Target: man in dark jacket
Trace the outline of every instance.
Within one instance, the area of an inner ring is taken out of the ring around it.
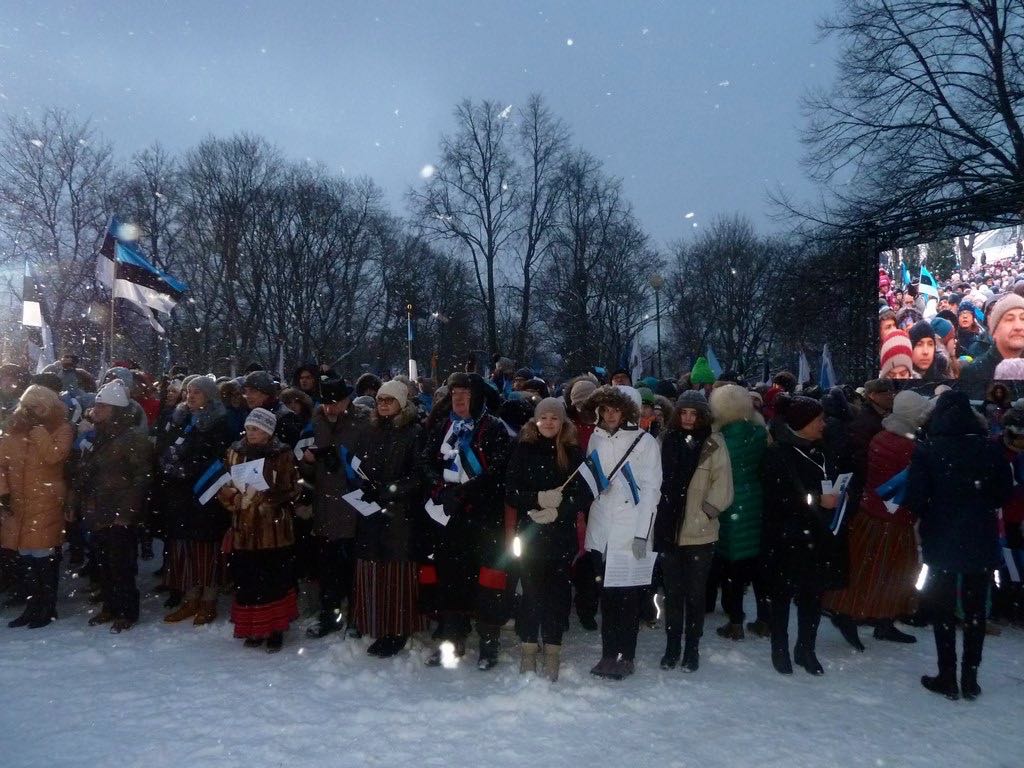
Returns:
[[[321,607],[319,620],[306,631],[310,637],[321,638],[343,627],[342,603],[348,599],[350,619],[355,562],[352,549],[356,534],[358,513],[342,496],[356,489],[356,474],[351,463],[352,452],[365,425],[365,416],[351,402],[353,390],[343,379],[327,379],[320,382],[321,403],[313,412],[314,447],[303,452],[299,469],[305,481],[313,483],[313,534],[316,544]]]
[[[132,627],[139,618],[139,593],[135,585],[137,541],[136,526],[140,523],[147,492],[153,476],[153,451],[150,441],[134,429],[134,414],[129,409],[129,395],[120,380],[113,380],[104,386],[97,395],[92,410],[92,421],[96,426],[96,436],[89,449],[83,454],[77,479],[86,526],[91,532],[98,560],[103,601],[102,611],[89,620],[90,627],[112,622],[111,632],[118,633]]]
[[[490,669],[497,663],[500,626],[508,619],[505,592],[507,584],[504,543],[504,476],[513,443],[503,423],[488,412],[488,400],[496,406],[497,394],[479,375],[456,373],[448,380],[449,394],[435,412],[440,416],[431,426],[422,458],[432,509],[445,522],[430,522],[427,545],[433,556],[432,564],[421,569],[421,584],[436,583],[436,607],[440,615],[439,638],[454,643],[456,655],[463,655],[471,616],[476,616],[480,645],[479,669]],[[426,661],[431,667],[441,664],[440,648]]]
[[[921,677],[923,687],[951,698],[975,699],[982,692],[977,682],[985,633],[987,588],[993,570],[999,566],[998,509],[1009,500],[1013,490],[1012,472],[998,445],[987,440],[987,428],[963,392],[945,392],[939,399],[929,421],[927,439],[917,447],[911,460],[905,497],[908,508],[918,517],[923,560],[928,567],[929,591],[938,661],[938,675]],[[964,644],[959,687],[956,675],[956,614],[958,603],[962,609]]]

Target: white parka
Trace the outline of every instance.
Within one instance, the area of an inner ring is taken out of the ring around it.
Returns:
[[[660,492],[662,477],[660,447],[654,437],[634,425],[627,425],[612,433],[600,427],[596,428],[589,442],[589,451],[597,451],[602,469],[606,474],[611,472],[639,435],[640,439],[627,458],[639,490],[639,503],[635,503],[626,477],[620,468],[612,479],[610,485],[591,506],[585,541],[586,549],[606,553],[610,550],[629,550],[635,537],[650,541]]]

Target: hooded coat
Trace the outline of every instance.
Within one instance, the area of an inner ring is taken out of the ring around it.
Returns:
[[[314,484],[313,507],[313,529],[314,535],[329,542],[355,538],[358,514],[342,497],[356,488],[356,477],[350,466],[346,466],[339,454],[351,456],[367,423],[365,412],[350,402],[348,409],[334,421],[327,418],[322,405],[316,406],[312,420],[314,447],[323,451],[332,451],[339,457],[337,462],[329,461],[321,454],[312,465],[306,462],[300,462],[300,470],[304,478]]]
[[[64,404],[49,390],[38,399],[47,401],[48,410],[37,419],[23,410],[26,400],[33,399],[33,387],[28,388],[14,414],[5,426],[7,430],[0,439],[0,495],[10,494],[9,515],[0,518],[0,547],[7,549],[49,549],[62,545],[64,529],[64,504],[66,496],[65,463],[71,451],[73,435]]]
[[[134,430],[134,416],[128,408],[115,408],[110,420],[97,426],[91,445],[82,453],[75,481],[83,512],[83,518],[88,528],[94,530],[115,525],[132,526],[142,521],[149,489],[154,477],[153,447],[150,441]]]
[[[965,573],[997,568],[1000,563],[998,537],[998,509],[1010,499],[1013,489],[1012,471],[999,446],[987,439],[985,427],[970,405],[967,395],[961,392],[947,392],[940,397],[930,418],[926,438],[916,447],[910,462],[906,492],[906,505],[920,519],[919,530],[923,559],[931,568],[956,573]]]
[[[730,562],[756,557],[760,554],[763,510],[763,498],[760,467],[768,442],[768,435],[761,416],[755,412],[749,393],[742,387],[729,385],[712,391],[710,403],[715,429],[720,433],[729,454],[734,495],[732,504],[727,507],[718,518],[720,523],[718,553]]]

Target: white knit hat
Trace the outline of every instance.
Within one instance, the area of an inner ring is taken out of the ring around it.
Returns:
[[[115,378],[106,384],[100,389],[95,398],[94,403],[99,404],[104,404],[119,407],[127,407],[129,404],[129,398],[124,383],[119,379]]]
[[[263,431],[270,435],[274,434],[277,423],[277,419],[275,415],[267,409],[261,408],[254,408],[248,415],[244,423],[245,427],[254,427]]]
[[[408,401],[409,390],[408,384],[397,379],[393,379],[382,384],[377,391],[377,397],[390,397],[395,399],[399,404],[400,408],[405,408]]]

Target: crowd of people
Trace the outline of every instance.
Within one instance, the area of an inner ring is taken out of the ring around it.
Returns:
[[[832,620],[852,647],[864,651],[859,628],[870,627],[878,641],[915,642],[897,623],[933,626],[939,671],[920,679],[925,688],[953,699],[979,696],[978,672],[989,618],[1018,623],[1024,618],[1019,580],[1024,495],[1024,401],[993,414],[954,390],[931,398],[897,386],[887,370],[862,386],[802,391],[788,371],[754,387],[728,372],[716,377],[704,358],[678,379],[632,379],[628,371],[593,369],[554,384],[497,356],[491,374],[479,375],[471,363],[435,388],[430,381],[362,374],[353,384],[326,366],[305,364],[286,382],[256,364],[241,378],[188,375],[179,367],[156,379],[127,361],[94,380],[70,353],[45,372],[31,377],[17,364],[0,366],[0,584],[8,607],[23,607],[9,627],[44,628],[55,619],[62,560],[90,584],[91,626],[126,632],[140,620],[139,562],[154,558],[154,539],[162,541],[159,591],[166,596],[167,624],[216,622],[224,592],[230,594],[232,632],[245,646],[278,652],[300,612],[300,593],[316,595],[315,619],[303,631],[315,639],[338,633],[373,637],[368,653],[387,658],[403,651],[414,634],[430,632],[430,667],[463,657],[475,630],[479,670],[499,664],[500,629],[514,617],[520,670],[557,680],[573,607],[581,631],[600,631],[601,655],[591,673],[616,680],[634,673],[639,628],[662,614],[666,645],[659,667],[697,673],[705,619],[720,599],[727,621],[714,631],[728,641],[765,638],[767,659],[780,674],[825,673],[815,644],[822,615]],[[623,563],[653,565],[649,579],[622,575]],[[797,634],[789,639],[790,613],[795,603]],[[754,615],[745,614],[747,589],[752,587]],[[963,647],[958,666],[957,628],[962,627]],[[989,320],[1000,326],[998,302]]]

